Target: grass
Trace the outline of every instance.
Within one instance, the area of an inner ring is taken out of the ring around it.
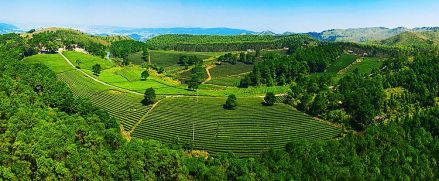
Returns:
[[[297,111],[291,107],[283,104],[276,104],[270,108],[261,104],[263,98],[238,98],[238,107],[234,110],[226,110],[222,108],[226,98],[204,98],[164,98],[145,119],[139,125],[131,135],[135,137],[147,139],[155,139],[167,143],[173,143],[178,142],[182,144],[189,143],[194,137],[193,144],[196,149],[207,150],[212,153],[226,152],[231,151],[242,156],[248,156],[257,155],[270,148],[282,148],[287,142],[306,140],[311,142],[330,139],[338,135],[339,129],[320,122],[307,115]]]
[[[23,61],[31,63],[39,63],[43,64],[47,66],[56,73],[58,73],[66,71],[73,70],[73,67],[72,67],[65,61],[63,57],[58,54],[39,54],[37,55],[36,55],[24,58]]]
[[[102,71],[98,78],[103,81],[106,82],[123,82],[127,81],[129,82],[140,81],[141,79],[141,73],[147,69],[145,69],[135,65],[128,65],[130,66],[120,67],[115,67],[108,69]]]
[[[100,64],[103,70],[108,69],[115,66],[114,63],[109,60],[103,59],[99,57],[91,55],[78,52],[70,51],[64,51],[63,54],[76,66],[79,66],[81,69],[92,70],[92,66],[93,66],[96,64]],[[78,65],[78,61],[79,59],[81,63]]]

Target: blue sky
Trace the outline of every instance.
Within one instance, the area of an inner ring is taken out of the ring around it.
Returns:
[[[325,0],[232,0],[163,0],[159,1],[145,0],[126,0],[122,1],[110,0],[40,0],[36,1],[26,0],[9,0],[1,2],[0,11],[0,22],[12,23],[22,26],[67,26],[102,25],[132,27],[226,27],[247,29],[256,31],[271,30],[275,32],[283,32],[287,31],[298,32],[318,31],[335,28],[375,27],[377,26],[392,27],[404,26],[408,27],[431,26],[439,26],[439,0]]]

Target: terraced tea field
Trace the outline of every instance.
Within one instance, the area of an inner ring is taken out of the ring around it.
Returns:
[[[226,98],[209,98],[205,97],[195,98],[182,97],[182,98],[164,98],[145,119],[139,125],[132,134],[131,136],[148,139],[156,139],[166,143],[173,143],[178,142],[183,144],[192,142],[196,149],[207,150],[212,153],[225,152],[231,151],[242,156],[248,156],[260,154],[264,150],[271,148],[281,148],[287,143],[293,141],[308,140],[309,142],[330,139],[335,137],[339,134],[339,129],[318,121],[307,115],[295,110],[291,107],[283,104],[277,104],[271,107],[261,105],[262,98],[238,98],[238,106],[236,110],[226,110],[222,108]]]
[[[143,98],[142,96],[129,93],[120,90],[116,90],[104,85],[97,83],[84,75],[77,71],[73,70],[57,74],[58,78],[67,84],[76,97],[89,98],[94,105],[110,113],[110,115],[118,119],[123,126],[126,132],[127,131],[131,130],[133,125],[149,110],[150,106],[143,106],[141,102]]]
[[[211,85],[201,85],[198,94],[203,96],[187,96],[179,95],[166,97],[162,96],[160,101],[156,105],[145,106],[141,105],[142,95],[132,93],[127,90],[100,83],[92,79],[70,65],[58,54],[53,55],[37,55],[23,60],[32,63],[43,63],[56,71],[58,78],[67,84],[75,96],[90,99],[93,104],[106,111],[119,120],[123,128],[124,134],[129,133],[131,137],[147,139],[155,139],[167,143],[192,143],[195,149],[208,150],[212,154],[231,151],[240,156],[246,156],[257,155],[270,148],[282,148],[287,142],[304,140],[311,141],[327,140],[336,137],[340,130],[326,123],[319,121],[284,104],[277,104],[271,107],[263,106],[261,97],[255,97],[269,92],[282,93],[288,90],[288,87],[263,87],[242,89],[234,87],[223,87]],[[226,110],[221,107],[225,101],[225,95],[236,94],[238,98],[238,106],[236,110]],[[142,82],[138,81],[131,82],[126,81],[127,86],[133,86],[133,82]],[[277,101],[281,103],[284,97],[279,96]],[[111,85],[124,86],[114,81]],[[162,88],[170,90],[165,84],[161,84]],[[251,97],[244,97],[248,95],[254,95]],[[193,94],[197,92],[187,91]],[[181,90],[175,88],[177,92]]]
[[[212,78],[208,83],[211,84],[226,86],[237,86],[245,74],[250,72],[253,68],[253,65],[243,64],[245,63],[238,62],[238,63],[234,65],[227,63],[222,63],[221,65],[217,65],[213,68],[209,70],[211,74]]]

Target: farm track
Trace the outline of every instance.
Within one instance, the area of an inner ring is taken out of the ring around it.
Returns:
[[[204,84],[208,82],[212,79],[211,74],[209,70],[210,69],[216,67],[213,65],[209,66],[208,65],[205,69],[206,72],[208,77],[202,82]]]

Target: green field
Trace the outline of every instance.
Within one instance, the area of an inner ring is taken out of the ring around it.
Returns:
[[[110,68],[115,66],[114,63],[109,60],[103,59],[99,57],[91,55],[78,52],[70,51],[64,51],[63,54],[65,56],[76,66],[78,67],[78,65],[81,69],[92,70],[92,66],[93,66],[96,64],[100,64],[103,70]],[[80,61],[80,64],[78,64],[78,61]]]
[[[47,66],[56,73],[67,71],[75,69],[69,65],[59,54],[38,54],[40,55],[36,55],[24,58],[23,61],[31,63],[39,63],[43,64]]]
[[[207,150],[212,153],[225,152],[231,151],[242,156],[248,156],[260,154],[261,152],[270,148],[281,148],[288,142],[301,140],[314,141],[330,139],[336,137],[340,131],[339,129],[320,122],[302,113],[295,110],[291,107],[283,104],[277,104],[271,107],[261,105],[262,98],[238,98],[238,106],[236,110],[226,110],[222,108],[226,98],[208,98],[204,97],[196,98],[183,98],[166,98],[161,101],[145,119],[139,125],[131,135],[135,137],[156,139],[166,143],[173,143],[177,142],[183,144],[192,142],[196,149]]]

